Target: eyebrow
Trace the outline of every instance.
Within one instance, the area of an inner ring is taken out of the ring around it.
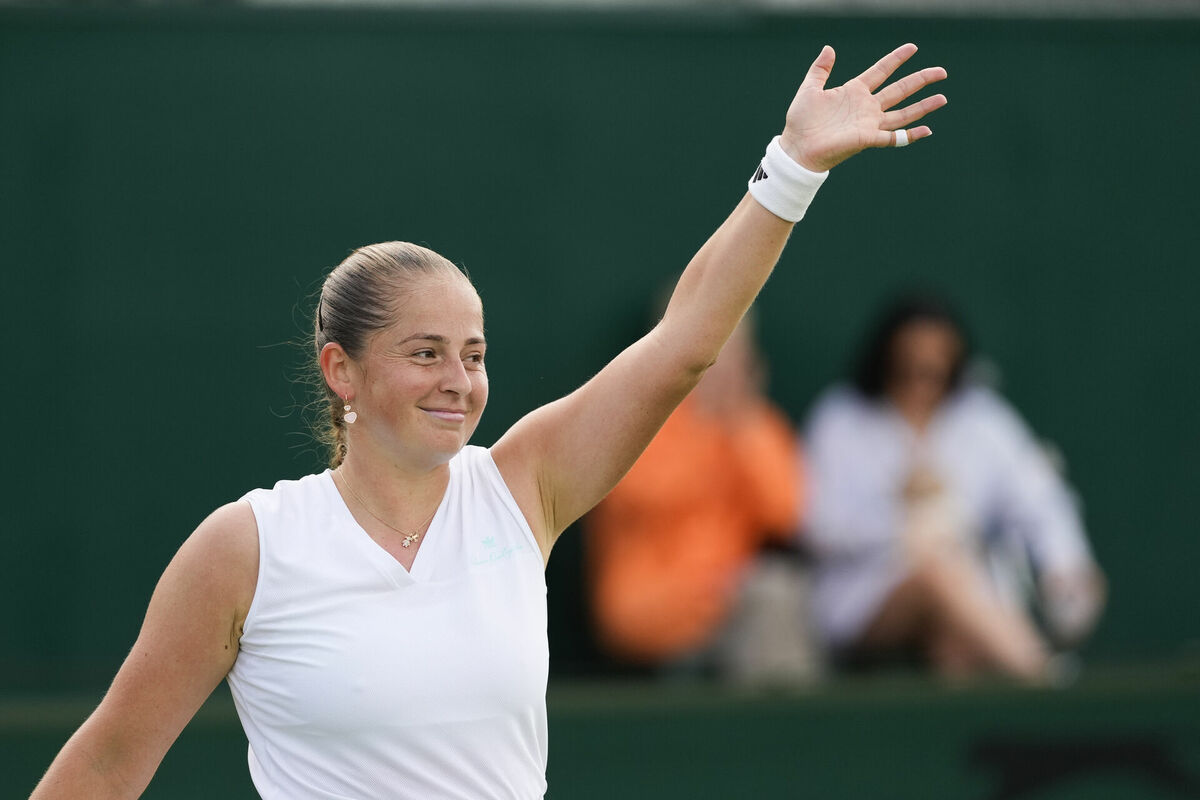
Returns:
[[[416,333],[402,340],[401,344],[416,340],[432,341],[443,344],[449,344],[450,340],[446,337],[441,335],[429,333]],[[486,344],[484,337],[471,337],[466,340],[464,344]]]

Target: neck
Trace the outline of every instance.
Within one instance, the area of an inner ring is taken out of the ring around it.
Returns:
[[[934,414],[934,410],[925,408],[915,409],[906,409],[901,406],[900,411],[901,415],[911,427],[919,433],[923,433],[928,426]]]
[[[426,519],[440,502],[449,479],[449,465],[442,464],[432,469],[414,470],[395,463],[366,458],[361,451],[350,451],[338,469],[342,479],[351,489],[352,499],[366,505],[369,513],[380,516],[387,524],[403,529],[416,526]]]
[[[927,402],[928,398],[909,398],[902,395],[889,394],[889,401],[909,426],[919,433],[923,433],[937,414],[942,402],[941,398],[934,402]]]

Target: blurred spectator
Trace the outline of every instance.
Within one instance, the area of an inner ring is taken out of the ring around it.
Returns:
[[[885,314],[864,352],[852,385],[833,387],[817,401],[807,432],[812,497],[807,536],[817,561],[813,599],[818,626],[836,655],[852,663],[882,652],[917,649],[946,677],[963,677],[989,670],[1036,682],[1049,678],[1050,650],[1026,610],[1020,579],[1033,566],[1047,628],[1061,646],[1076,643],[1090,631],[1104,603],[1104,581],[1092,557],[1071,493],[1021,419],[997,393],[963,379],[969,344],[962,325],[945,305],[933,298],[903,299]]]
[[[795,456],[793,427],[763,394],[764,372],[748,319],[744,320],[691,395],[677,409],[627,475],[587,519],[587,544],[594,616],[601,646],[612,656],[625,662],[659,667],[674,674],[716,674],[735,680],[806,677],[813,672],[812,648],[802,636],[795,570],[785,559],[756,563],[756,555],[769,541],[788,542],[800,510],[800,465]]]

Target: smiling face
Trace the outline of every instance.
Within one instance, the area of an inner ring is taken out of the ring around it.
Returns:
[[[417,280],[395,304],[395,321],[372,336],[359,360],[353,404],[360,417],[350,433],[352,450],[361,444],[398,464],[429,469],[448,461],[466,444],[478,424],[488,396],[482,304],[472,285],[462,276],[434,274]]]

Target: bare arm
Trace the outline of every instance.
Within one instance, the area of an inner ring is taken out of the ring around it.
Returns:
[[[188,538],[165,571],[153,594],[139,637],[99,706],[62,748],[30,800],[136,798],[144,791],[166,752],[199,707],[235,663],[241,627],[254,592],[258,560],[256,524],[248,503],[234,503],[217,510]]]
[[[793,226],[771,213],[746,194],[730,216],[694,256],[679,281],[662,321],[577,391],[524,417],[498,442],[492,453],[547,553],[560,532],[602,498],[627,471],[674,408],[698,382],[769,277]],[[826,47],[814,62],[788,111],[781,146],[793,160],[812,171],[824,171],[865,148],[888,146],[894,141],[895,132],[945,103],[940,94],[895,111],[886,111],[945,74],[940,68],[924,69],[875,92],[917,48],[906,44],[842,87],[824,89],[835,59],[832,48]],[[924,126],[906,131],[910,142],[930,134]]]

